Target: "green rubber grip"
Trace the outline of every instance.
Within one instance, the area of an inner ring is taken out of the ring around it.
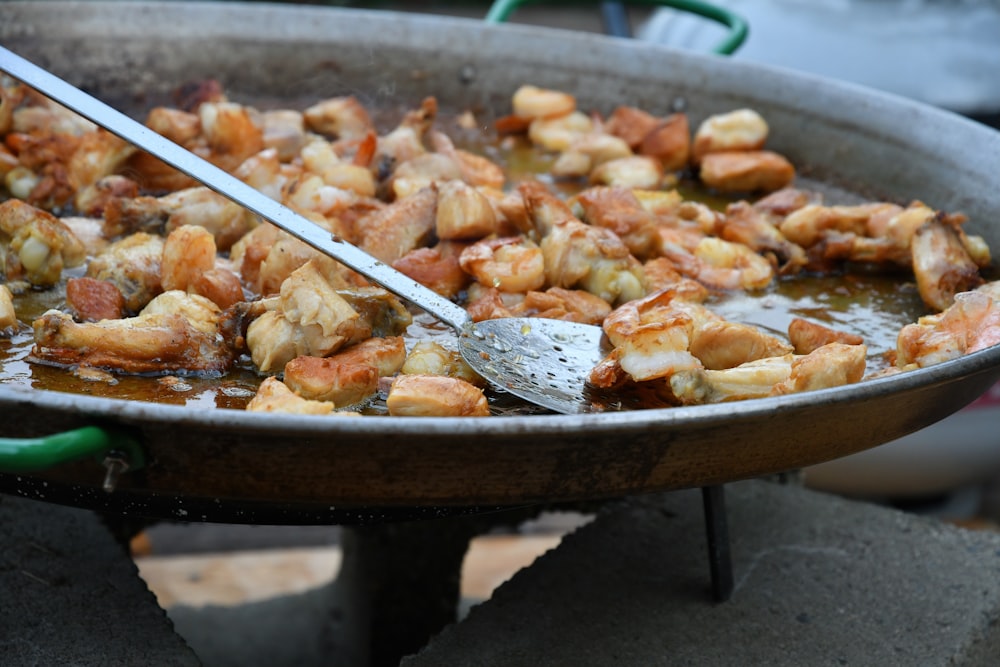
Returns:
[[[41,470],[87,457],[95,457],[99,460],[114,452],[126,457],[130,471],[140,467],[145,463],[144,453],[139,443],[132,438],[119,432],[95,426],[88,426],[74,430],[42,437],[20,439],[14,438],[0,438],[0,472],[28,472]]]
[[[739,15],[724,8],[697,0],[628,0],[627,4],[664,7],[687,12],[712,20],[727,27],[728,31],[725,37],[714,47],[713,52],[720,55],[731,55],[743,44],[747,37],[749,30],[748,22]],[[489,23],[504,23],[518,7],[536,2],[539,0],[495,0],[484,20]],[[579,0],[545,0],[546,4],[580,5]]]

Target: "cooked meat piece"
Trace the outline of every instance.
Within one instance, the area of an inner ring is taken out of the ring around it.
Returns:
[[[414,249],[423,245],[435,229],[437,193],[433,188],[426,188],[410,196],[397,201],[385,208],[374,212],[358,221],[358,232],[360,236],[360,247],[380,260],[390,264],[398,260]]]
[[[112,282],[119,290],[125,299],[126,308],[132,313],[138,312],[157,295],[163,291],[160,276],[164,242],[162,237],[142,232],[138,232],[113,243],[89,262],[86,277]]]
[[[853,345],[863,344],[863,338],[858,335],[834,330],[828,327],[800,318],[793,318],[788,327],[788,335],[796,354],[807,354],[824,345],[835,342]]]
[[[85,277],[68,279],[66,286],[66,297],[67,305],[76,320],[84,322],[95,322],[101,320],[122,318],[125,313],[125,300],[118,288],[112,282]]]
[[[761,115],[752,109],[740,109],[729,112],[713,115],[704,120],[697,129],[693,138],[692,153],[693,164],[700,164],[707,154],[723,151],[741,152],[759,150],[765,145],[769,132],[768,125]]]
[[[897,353],[896,366],[902,368],[925,367],[960,357],[965,354],[1000,343],[1000,281],[993,281],[973,291],[956,294],[952,305],[942,312],[920,318],[917,322],[903,327],[897,338]]]
[[[670,386],[675,395],[685,404],[713,403],[771,396],[835,387],[860,381],[864,374],[867,349],[864,345],[847,345],[839,343],[830,343],[806,355],[789,354],[761,359],[723,370],[693,370],[678,373],[670,377]]]
[[[702,158],[699,174],[700,179],[705,185],[723,192],[769,192],[785,188],[795,179],[795,168],[785,157],[770,151],[727,151],[709,153]]]
[[[35,360],[69,366],[79,365],[100,368],[119,373],[187,374],[222,373],[229,369],[236,355],[231,335],[227,335],[229,323],[215,305],[204,298],[179,292],[163,294],[137,317],[88,323],[76,323],[70,315],[52,309],[33,322],[35,342],[31,355]]]
[[[984,281],[975,262],[969,254],[961,240],[961,230],[938,219],[934,219],[919,227],[912,239],[912,254],[913,270],[921,297],[926,305],[934,310],[941,311],[951,306],[957,293],[968,291],[980,286]]]
[[[294,414],[326,415],[332,414],[335,406],[329,402],[304,399],[296,394],[279,380],[273,377],[268,377],[261,383],[255,396],[246,406],[246,411],[257,412],[274,412]]]
[[[477,386],[485,386],[485,382],[465,361],[459,352],[447,348],[438,343],[431,341],[420,341],[414,345],[400,369],[401,373],[409,375],[436,375],[459,378]]]
[[[0,335],[8,335],[19,327],[19,322],[16,315],[11,292],[7,286],[0,284]]]
[[[284,368],[284,382],[294,392],[303,398],[311,400],[327,401],[338,406],[353,405],[368,399],[376,393],[379,375],[377,369],[372,365],[341,360],[335,356],[326,358],[307,356],[300,356],[288,362]]]
[[[480,389],[465,381],[457,378],[434,375],[399,375],[392,383],[386,402],[390,415],[399,416],[486,416],[490,414],[487,400]]]
[[[6,257],[0,257],[0,272],[9,280],[23,279],[36,286],[51,287],[61,280],[63,269],[81,265],[85,259],[85,248],[65,224],[51,214],[17,199],[11,199],[0,203],[0,249]]]

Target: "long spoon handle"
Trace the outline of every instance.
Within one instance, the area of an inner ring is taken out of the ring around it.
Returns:
[[[471,321],[464,309],[354,246],[333,236],[327,231],[212,164],[38,66],[0,46],[0,69],[121,138],[141,148],[222,195],[241,205],[304,242],[337,260],[395,294],[422,308],[459,331]]]

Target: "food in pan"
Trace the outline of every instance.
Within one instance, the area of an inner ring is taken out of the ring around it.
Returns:
[[[962,214],[938,211],[924,203],[832,201],[802,183],[790,161],[767,148],[768,122],[752,109],[723,110],[693,125],[683,112],[660,116],[624,104],[605,116],[580,110],[571,94],[524,85],[512,96],[510,113],[486,126],[472,111],[446,116],[429,97],[384,129],[355,97],[330,97],[303,110],[262,110],[232,101],[215,82],[186,87],[176,106],[149,110],[147,125],[469,310],[475,320],[512,316],[559,318],[603,326],[608,354],[590,373],[588,391],[601,408],[687,405],[771,396],[841,385],[941,362],[999,342],[1000,288],[983,278],[992,260],[983,239],[965,232]],[[0,205],[0,381],[113,396],[342,417],[364,414],[483,416],[504,411],[509,400],[487,387],[454,351],[449,331],[338,263],[25,87],[8,80],[0,88],[0,171],[4,200]],[[839,317],[853,301],[873,300],[872,289],[889,292],[867,308],[878,319],[889,301],[905,305],[876,326]]]

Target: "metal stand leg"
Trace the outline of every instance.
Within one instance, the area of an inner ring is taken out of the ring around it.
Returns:
[[[713,598],[719,603],[728,600],[732,593],[734,584],[724,495],[724,485],[702,487],[703,505],[704,509]]]

